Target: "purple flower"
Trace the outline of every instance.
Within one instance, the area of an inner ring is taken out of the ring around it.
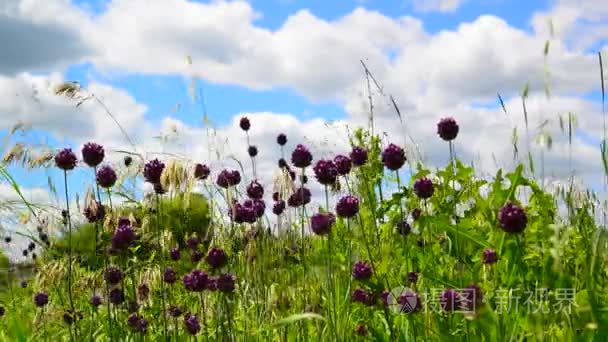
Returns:
[[[367,162],[368,154],[367,150],[361,147],[355,146],[352,150],[350,154],[350,157],[354,166],[361,166],[365,164]]]
[[[36,305],[36,306],[41,308],[47,305],[49,301],[49,295],[44,292],[38,292],[34,297],[34,301]]]
[[[483,293],[480,287],[475,284],[471,284],[463,289],[461,294],[460,301],[460,305],[463,310],[470,311],[474,311],[482,305],[483,301]]]
[[[277,142],[280,146],[284,146],[287,142],[287,138],[285,134],[282,133],[277,136]]]
[[[416,208],[412,210],[411,215],[413,220],[416,221],[419,219],[422,213],[422,210],[420,208]]]
[[[216,282],[218,290],[224,293],[230,293],[234,291],[235,287],[236,278],[233,274],[225,273],[227,274],[223,274],[218,277]]]
[[[264,193],[264,189],[262,185],[256,180],[254,180],[248,185],[246,190],[249,197],[249,198],[254,199],[260,199],[263,197]]]
[[[513,203],[509,203],[502,207],[499,212],[498,219],[503,230],[509,233],[519,233],[523,232],[526,227],[527,223],[527,216],[523,209]]]
[[[407,313],[413,313],[419,311],[422,307],[422,303],[419,295],[412,291],[407,290],[401,294],[397,300],[397,302],[400,306],[400,311]]]
[[[437,133],[443,140],[447,141],[451,141],[457,137],[459,131],[459,127],[455,120],[450,117],[446,117],[448,118],[443,118],[438,122],[437,127]]]
[[[114,288],[116,289],[111,290],[109,294],[109,302],[115,305],[118,305],[123,303],[125,298],[124,299],[124,294],[123,290],[119,288]]]
[[[240,121],[239,125],[242,130],[247,131],[249,130],[251,126],[250,121],[247,117],[242,117],[240,120]]]
[[[218,176],[216,181],[217,185],[223,188],[228,188],[232,186],[238,185],[240,183],[241,179],[240,173],[236,170],[230,170],[224,169],[226,170],[222,170]]]
[[[210,291],[215,291],[218,289],[217,286],[217,282],[219,277],[216,277],[210,276],[209,279],[207,286],[207,289]]]
[[[186,242],[187,245],[190,249],[195,250],[197,249],[200,243],[200,240],[195,236],[191,236]]]
[[[137,237],[129,221],[127,220],[120,220],[118,228],[116,229],[112,238],[112,247],[114,250],[123,251],[130,247]]]
[[[103,160],[105,156],[104,148],[102,146],[95,143],[89,142],[84,145],[81,151],[82,153],[82,159],[84,163],[91,167],[95,167],[99,165]]]
[[[411,227],[409,223],[407,221],[403,220],[399,222],[398,221],[396,228],[397,228],[397,232],[401,235],[406,236],[411,232]]]
[[[311,163],[313,158],[312,155],[308,149],[304,146],[300,144],[298,144],[292,154],[291,160],[293,164],[297,167],[302,168],[308,167]]]
[[[390,170],[395,171],[399,169],[405,164],[406,158],[404,150],[400,147],[396,145],[391,143],[386,147],[382,153],[382,161],[386,168]]]
[[[357,288],[352,292],[351,297],[351,301],[361,303],[366,305],[371,306],[374,304],[374,299],[373,294],[368,291],[365,290],[360,288]]]
[[[170,252],[170,258],[175,261],[179,260],[181,256],[181,252],[180,252],[179,248],[172,248]]]
[[[440,301],[441,309],[447,312],[452,312],[460,306],[461,299],[459,294],[456,290],[452,289],[445,289],[441,295]]]
[[[165,164],[157,159],[153,159],[155,160],[150,161],[145,164],[143,174],[146,181],[153,184],[159,184],[161,177],[163,171],[165,167]]]
[[[389,303],[389,298],[391,294],[390,291],[385,289],[381,292],[380,297],[381,302],[385,305],[388,305]]]
[[[276,215],[281,215],[285,209],[286,206],[285,201],[281,200],[277,201],[276,201],[273,206],[273,213]]]
[[[141,333],[146,333],[147,331],[148,323],[147,319],[141,317],[137,325],[137,330]]]
[[[358,324],[355,330],[355,333],[360,336],[367,336],[368,334],[368,330],[366,326],[367,325],[362,324]]]
[[[77,162],[77,158],[70,148],[65,148],[57,153],[54,158],[56,166],[61,169],[65,171],[73,170],[75,167]]]
[[[171,267],[167,267],[164,271],[163,276],[163,281],[169,284],[171,284],[175,283],[177,279],[177,275],[175,271]]]
[[[325,235],[329,233],[332,227],[335,222],[335,218],[334,214],[330,213],[317,213],[311,216],[311,228],[314,233],[318,235]]]
[[[350,218],[354,216],[358,213],[359,209],[359,201],[357,197],[350,195],[346,195],[338,200],[338,202],[336,205],[336,212],[339,217],[344,218]]]
[[[372,274],[372,268],[370,264],[366,262],[362,261],[358,261],[353,265],[352,270],[352,277],[358,280],[367,280],[371,278]]]
[[[88,206],[84,209],[84,215],[87,219],[89,223],[92,223],[102,221],[105,217],[105,206],[100,203],[101,202],[95,201],[90,205]]]
[[[131,165],[132,161],[132,157],[130,156],[125,156],[123,162],[124,160],[124,164],[127,168],[128,167]]]
[[[203,253],[200,251],[196,250],[191,253],[191,261],[195,263],[199,262],[203,257]]]
[[[338,175],[338,171],[335,164],[330,160],[320,159],[313,168],[314,173],[317,180],[320,184],[326,185],[330,185],[334,184]]]
[[[407,280],[411,283],[416,283],[418,281],[418,277],[419,277],[418,273],[413,271],[409,271],[407,275]]]
[[[256,146],[252,145],[248,147],[248,152],[249,156],[253,158],[257,156],[258,152],[258,150]]]
[[[253,201],[249,200],[243,203],[245,204],[235,203],[231,212],[233,218],[236,223],[244,223],[242,222],[251,223],[255,223],[257,219],[257,215],[255,206]]]
[[[483,251],[483,263],[488,264],[493,264],[497,262],[498,260],[498,254],[495,249],[488,248]]]
[[[302,188],[298,188],[289,198],[288,201],[288,205],[292,207],[297,207],[305,205],[311,202],[311,194],[310,190],[304,187],[300,187]]]
[[[211,267],[217,269],[222,267],[226,265],[228,258],[226,254],[223,249],[217,248],[211,248],[208,252],[208,253],[205,260]]]
[[[96,295],[92,295],[90,299],[90,304],[95,308],[101,305],[102,304],[102,300],[100,296]]]
[[[114,266],[111,266],[107,267],[104,273],[104,278],[107,283],[111,285],[115,285],[119,283],[123,278],[123,273],[118,267]]]
[[[182,280],[184,285],[187,290],[195,292],[200,292],[204,290],[207,286],[209,279],[209,277],[207,273],[201,270],[193,270],[192,272],[183,276]]]
[[[190,335],[194,335],[198,334],[201,328],[199,321],[197,317],[193,315],[187,314],[185,318],[184,319],[184,324],[186,329]]]
[[[183,313],[182,309],[178,306],[174,305],[171,305],[168,310],[170,316],[175,318],[181,316],[182,312]]]
[[[210,174],[210,168],[206,165],[199,163],[195,165],[194,174],[195,178],[198,179],[203,180],[207,179]]]
[[[343,155],[339,155],[334,158],[334,163],[336,166],[339,175],[346,175],[351,171],[352,165],[351,159],[348,157]]]
[[[289,167],[286,161],[284,160],[286,159],[281,158],[278,160],[278,164],[279,168],[283,169],[284,168],[288,169]]]
[[[105,165],[98,170],[96,176],[97,183],[103,188],[111,188],[115,184],[117,180],[117,176],[115,171],[109,166]]]
[[[137,313],[133,313],[128,316],[127,321],[128,325],[133,329],[136,329],[140,319],[139,315]]]
[[[414,193],[421,199],[425,199],[429,198],[433,195],[434,191],[434,186],[431,180],[425,177],[424,177],[415,181],[413,188]]]

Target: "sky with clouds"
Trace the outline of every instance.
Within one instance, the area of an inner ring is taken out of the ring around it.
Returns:
[[[187,0],[4,0],[0,2],[0,40],[3,44],[0,60],[0,135],[6,135],[17,122],[30,129],[11,138],[11,142],[79,149],[84,142],[97,141],[110,150],[134,149],[104,110],[109,109],[132,139],[138,152],[167,152],[209,163],[215,169],[237,166],[228,156],[247,161],[245,137],[238,127],[238,119],[245,114],[252,120],[250,139],[260,149],[258,168],[262,181],[271,182],[279,152],[274,139],[280,131],[288,135],[287,152],[297,143],[309,144],[318,158],[348,151],[347,129],[367,125],[369,109],[366,79],[360,60],[364,61],[382,86],[382,92],[373,89],[376,131],[386,132],[386,140],[403,145],[416,141],[424,162],[437,166],[447,160],[447,145],[436,137],[436,123],[442,116],[455,116],[462,129],[455,146],[458,157],[488,172],[513,165],[511,135],[517,126],[521,150],[525,153],[525,130],[520,96],[525,85],[530,85],[527,102],[531,141],[543,121],[554,142],[550,151],[544,153],[547,177],[564,178],[569,174],[569,148],[567,135],[560,130],[559,117],[573,112],[578,120],[572,147],[572,163],[578,176],[591,186],[601,183],[602,168],[598,146],[603,135],[598,50],[608,59],[608,9],[603,0],[402,0],[386,1],[364,0],[343,1],[299,0],[201,1]],[[57,177],[54,170],[27,171],[11,166],[11,170],[30,197],[48,202],[47,176]],[[77,107],[76,102],[53,94],[54,87],[64,81],[77,81],[106,106],[91,100]],[[83,169],[74,179],[73,189],[81,189],[87,174]],[[388,96],[394,97],[404,119],[400,123]],[[501,93],[507,112],[502,109],[496,94]],[[115,153],[109,161],[117,164],[121,156]],[[533,154],[538,157],[540,149],[531,142]],[[549,40],[549,54],[542,53]],[[550,98],[544,91],[549,84]],[[210,125],[217,130],[209,135]]]

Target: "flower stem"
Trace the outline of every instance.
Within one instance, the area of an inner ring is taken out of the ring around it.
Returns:
[[[68,226],[68,233],[69,231],[68,240],[68,295],[71,311],[72,313],[76,313],[75,312],[73,301],[72,288],[72,228],[70,214],[69,198],[69,194],[67,178],[67,170],[64,170],[64,186],[65,190],[66,210],[66,218]],[[70,329],[70,335],[73,340],[71,332],[71,327]]]

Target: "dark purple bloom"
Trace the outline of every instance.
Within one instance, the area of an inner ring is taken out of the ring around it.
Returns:
[[[195,236],[191,236],[186,242],[187,245],[190,249],[195,250],[197,249],[200,243],[200,240]]]
[[[132,157],[130,156],[125,156],[123,162],[124,160],[124,164],[127,168],[128,167],[131,165],[132,161]]]
[[[278,160],[278,164],[279,168],[284,169],[282,168],[286,168],[288,169],[289,167],[286,161],[284,160],[286,159],[281,158]]]
[[[115,184],[117,180],[117,176],[115,171],[109,166],[105,165],[98,170],[96,176],[97,183],[102,187],[105,188],[111,188]]]
[[[281,215],[285,209],[286,206],[285,201],[281,200],[280,201],[276,201],[273,206],[273,213],[276,215]]]
[[[422,303],[419,295],[412,291],[407,290],[400,295],[397,301],[400,306],[400,312],[411,313],[419,311],[422,307]]]
[[[88,206],[84,209],[84,215],[87,219],[89,223],[92,223],[102,221],[105,217],[105,206],[100,203],[101,202],[95,201],[92,205]]]
[[[118,267],[114,266],[111,266],[107,267],[104,273],[104,278],[106,282],[111,285],[115,285],[119,283],[123,278],[123,273]]]
[[[95,167],[99,165],[103,160],[105,156],[104,148],[102,146],[95,143],[89,142],[84,145],[81,151],[82,153],[82,159],[84,163],[91,167]]]
[[[412,210],[411,215],[413,220],[416,221],[419,219],[422,213],[422,210],[420,208],[416,208]]]
[[[206,257],[206,261],[211,267],[216,269],[224,266],[227,264],[228,258],[226,254],[223,249],[217,248],[211,248],[208,252],[208,253]]]
[[[367,336],[368,334],[368,330],[366,325],[362,324],[358,324],[355,330],[356,334],[360,336]]]
[[[459,308],[461,301],[460,294],[456,290],[452,289],[445,289],[441,295],[440,303],[442,310],[447,312],[451,312]]]
[[[438,122],[437,127],[437,133],[442,139],[446,141],[450,141],[456,138],[458,134],[459,130],[459,126],[453,118],[449,117],[447,118],[443,118]]]
[[[61,169],[65,171],[73,170],[75,167],[77,162],[77,158],[70,148],[65,148],[57,153],[54,158],[56,166]]]
[[[219,277],[215,277],[211,276],[210,275],[208,283],[207,288],[209,291],[214,291],[218,290],[217,283]]]
[[[483,251],[483,263],[488,264],[493,264],[497,262],[498,260],[498,254],[496,250],[489,248],[488,248]]]
[[[223,274],[218,277],[216,282],[218,290],[224,293],[230,293],[234,291],[235,287],[236,278],[233,274],[225,273],[227,274]]]
[[[360,288],[357,288],[352,292],[351,297],[351,301],[356,302],[364,304],[370,306],[374,304],[374,298],[373,294],[368,291],[365,290]]]
[[[140,319],[139,315],[137,313],[133,313],[128,316],[127,321],[128,324],[132,329],[136,329]]]
[[[352,270],[352,275],[355,279],[360,280],[367,280],[371,278],[372,274],[372,268],[370,264],[366,262],[362,261],[358,261],[353,265]]]
[[[405,151],[400,147],[396,145],[391,143],[386,147],[382,153],[382,161],[386,168],[390,170],[395,171],[401,168],[404,164],[406,160]]]
[[[201,164],[200,163],[195,165],[194,175],[196,179],[200,179],[203,180],[207,178],[210,174],[210,169],[207,165]]]
[[[509,203],[500,209],[498,219],[503,230],[509,233],[519,233],[523,232],[526,227],[527,223],[527,216],[523,209],[513,203]]]
[[[170,316],[175,318],[181,316],[182,312],[183,313],[182,309],[178,306],[174,305],[171,305],[168,310]]]
[[[350,154],[350,157],[354,166],[361,166],[365,164],[367,162],[368,154],[367,150],[361,147],[355,146],[352,150]]]
[[[201,328],[199,321],[197,317],[193,315],[187,314],[185,318],[184,319],[184,324],[186,329],[190,335],[194,335],[198,334]]]
[[[288,201],[288,205],[292,207],[297,207],[305,205],[311,202],[311,193],[309,189],[304,187],[300,187],[289,197]]]
[[[424,177],[415,181],[413,188],[414,193],[421,199],[425,199],[429,198],[433,195],[434,191],[434,186],[431,180],[425,177]]]
[[[263,197],[264,193],[264,189],[262,185],[256,180],[254,180],[248,185],[246,190],[249,197],[249,198],[254,199],[260,199]]]
[[[43,307],[47,305],[49,301],[49,295],[44,292],[38,292],[34,297],[34,301],[37,307]]]
[[[141,317],[137,325],[137,330],[141,333],[147,333],[148,323],[147,319]]]
[[[287,138],[285,134],[282,133],[277,136],[277,142],[280,146],[284,146],[287,142]]]
[[[172,248],[170,252],[170,258],[175,261],[179,260],[181,256],[181,252],[180,252],[179,248]]]
[[[300,144],[298,144],[292,154],[291,160],[293,165],[297,167],[302,168],[308,167],[311,163],[313,158],[312,155],[308,149],[304,146]]]
[[[475,284],[471,284],[463,289],[461,294],[460,301],[460,305],[463,310],[470,311],[474,311],[482,305],[483,301],[483,293],[480,287]]]
[[[123,303],[125,298],[124,299],[124,294],[123,290],[119,288],[114,288],[116,289],[111,290],[109,294],[109,302],[115,305],[118,305]]]
[[[258,150],[256,146],[252,145],[248,147],[248,153],[251,158],[256,157],[258,153]]]
[[[253,201],[249,200],[243,203],[245,204],[235,203],[231,213],[234,217],[233,218],[236,223],[244,223],[242,222],[251,223],[255,223],[257,219],[257,215],[255,206]]]
[[[416,283],[418,281],[418,277],[419,277],[418,273],[413,271],[409,271],[407,275],[407,280],[411,283]]]
[[[247,131],[250,129],[251,123],[250,125],[250,120],[246,117],[242,117],[239,124],[241,129],[245,131]]]
[[[391,294],[390,291],[385,289],[381,292],[380,297],[381,302],[385,305],[388,305],[389,303],[389,298]]]
[[[118,228],[116,229],[112,238],[112,247],[114,250],[123,251],[130,247],[137,237],[130,223],[126,223],[129,221],[122,220],[119,224]]]
[[[199,262],[203,257],[203,253],[201,251],[195,250],[191,252],[191,261],[195,263]]]
[[[358,213],[359,209],[359,201],[357,197],[350,195],[346,195],[338,200],[338,202],[336,205],[336,212],[339,217],[346,218],[350,218],[354,216]]]
[[[92,295],[90,299],[90,303],[93,307],[97,307],[101,305],[102,304],[102,300],[100,296],[96,295]]]
[[[317,180],[320,184],[326,185],[330,185],[334,184],[338,175],[338,171],[335,164],[330,160],[320,159],[313,168],[314,173]]]
[[[222,170],[218,176],[216,181],[217,185],[223,188],[228,188],[239,184],[241,180],[241,177],[239,171],[235,170],[230,170],[224,169],[226,170]]]
[[[334,158],[334,163],[336,166],[339,175],[346,175],[351,171],[352,165],[351,159],[348,157],[343,155],[339,155]]]
[[[398,221],[396,228],[397,228],[397,232],[401,235],[406,236],[411,232],[411,227],[409,223],[407,221],[403,220],[399,222]]]
[[[143,174],[146,181],[153,184],[159,184],[161,177],[163,171],[165,167],[165,164],[157,159],[153,159],[155,160],[150,161],[145,164]]]
[[[262,217],[264,214],[266,206],[264,201],[260,199],[254,199],[253,202],[253,206],[255,213],[257,217],[258,218]]]
[[[311,228],[314,233],[318,235],[325,235],[329,233],[332,227],[335,222],[335,218],[334,214],[330,213],[317,213],[311,216]]]
[[[177,279],[177,275],[175,271],[171,267],[167,267],[164,271],[163,276],[163,281],[169,284],[171,284],[175,283]]]
[[[200,292],[206,289],[207,285],[208,285],[209,277],[207,273],[201,270],[193,270],[191,273],[187,274],[182,278],[185,288],[190,291],[196,292]]]

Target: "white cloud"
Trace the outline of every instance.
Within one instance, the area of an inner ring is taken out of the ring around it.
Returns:
[[[452,12],[458,9],[464,2],[464,0],[413,0],[413,5],[415,10],[421,12]]]

